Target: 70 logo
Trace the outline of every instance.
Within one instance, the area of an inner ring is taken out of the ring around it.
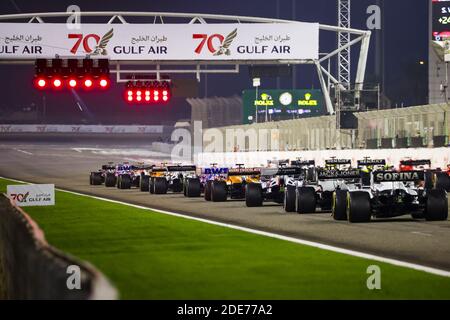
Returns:
[[[29,195],[29,192],[25,193],[27,194],[11,194],[11,198],[15,201],[22,202],[26,201]]]
[[[95,41],[95,45],[99,45],[98,44],[100,40],[100,36],[96,34],[89,34],[85,36],[82,34],[68,34],[68,38],[71,39],[77,39],[77,40],[74,45],[70,51],[72,54],[76,54],[81,44],[83,45],[83,48],[86,53],[90,53],[94,50],[90,47],[89,43],[90,39],[94,39]]]
[[[219,34],[214,34],[209,36],[206,34],[193,34],[193,39],[202,39],[199,45],[195,48],[195,53],[200,54],[202,51],[206,43],[207,47],[211,54],[216,52],[218,48],[216,49],[213,44],[214,40],[216,39],[218,40],[220,45],[222,44],[225,38],[223,35]]]

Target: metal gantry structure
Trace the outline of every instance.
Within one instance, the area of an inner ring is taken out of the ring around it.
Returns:
[[[346,89],[350,89],[351,77],[351,47],[346,47],[351,40],[351,34],[347,32],[341,31],[338,34],[338,48],[346,48],[339,52],[338,59],[338,80]],[[351,0],[338,0],[338,26],[341,28],[347,29],[351,28]]]
[[[319,32],[334,32],[340,35],[346,36],[346,41],[340,42],[339,47],[329,53],[322,53],[318,59],[308,60],[251,61],[247,60],[219,61],[206,61],[202,60],[190,61],[158,61],[154,60],[138,61],[109,61],[115,68],[110,71],[116,75],[117,82],[126,82],[125,75],[142,74],[155,74],[159,80],[160,74],[185,73],[194,73],[200,82],[200,74],[213,73],[238,73],[240,65],[274,64],[293,65],[304,64],[315,65],[323,94],[328,114],[335,114],[335,110],[330,93],[330,85],[337,86],[342,90],[347,90],[343,83],[349,83],[350,73],[350,59],[349,54],[352,46],[361,42],[358,66],[356,72],[355,91],[363,89],[369,47],[371,35],[371,31],[350,28],[349,19],[348,25],[336,26],[319,24]],[[109,24],[118,23],[127,24],[132,22],[133,18],[140,18],[138,23],[158,24],[171,23],[187,24],[236,23],[292,23],[294,28],[299,21],[254,17],[191,13],[149,12],[79,12],[79,17],[95,17],[99,19],[99,23]],[[49,19],[53,23],[58,19],[64,19],[60,23],[66,22],[69,17],[73,16],[73,12],[46,12],[42,13],[33,13],[0,15],[0,23],[43,23]],[[334,76],[329,63],[336,55],[340,56],[347,57],[347,74],[344,82],[341,78],[346,72]],[[34,63],[34,60],[25,61],[21,60],[4,60],[3,63]],[[349,8],[350,0],[342,0]],[[148,21],[143,21],[143,18],[148,18]],[[106,23],[104,17],[108,19]]]

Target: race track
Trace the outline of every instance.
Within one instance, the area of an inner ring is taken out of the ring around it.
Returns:
[[[289,236],[322,243],[442,269],[450,271],[450,222],[427,222],[406,216],[394,219],[376,220],[366,224],[354,224],[333,221],[329,213],[322,213],[306,215],[288,214],[279,206],[274,204],[267,204],[262,208],[247,208],[242,201],[229,201],[225,203],[209,203],[200,198],[186,198],[181,194],[153,195],[135,190],[121,190],[89,185],[89,172],[97,170],[101,164],[111,161],[135,160],[160,161],[166,156],[149,150],[151,142],[145,139],[138,140],[122,136],[119,141],[113,137],[109,139],[86,135],[82,138],[67,137],[63,138],[52,135],[30,136],[2,135],[0,139],[0,176],[38,183],[54,183],[61,188],[176,212]]]

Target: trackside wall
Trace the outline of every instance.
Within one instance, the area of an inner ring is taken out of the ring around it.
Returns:
[[[67,255],[52,247],[46,242],[43,231],[38,226],[23,210],[13,205],[5,195],[0,195],[0,298],[7,299],[79,299],[83,300],[98,299],[116,299],[118,295],[116,290],[101,273],[92,266]],[[76,265],[80,267],[81,273],[81,289],[68,290],[67,285],[68,276],[67,267],[71,265]]]

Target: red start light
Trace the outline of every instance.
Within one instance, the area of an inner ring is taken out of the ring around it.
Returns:
[[[77,81],[74,79],[70,79],[69,81],[69,85],[71,88],[75,88],[77,85]]]
[[[100,85],[100,87],[105,88],[109,85],[109,81],[106,79],[101,79],[99,83]]]
[[[171,98],[171,93],[166,83],[163,87],[161,84],[156,84],[148,82],[146,83],[136,82],[130,81],[127,85],[124,94],[124,99],[129,103],[142,104],[163,103],[167,103]]]
[[[46,87],[47,83],[48,82],[44,79],[42,78],[38,78],[40,79],[37,79],[36,84],[38,88],[42,88],[41,89]]]
[[[87,88],[91,88],[93,84],[92,80],[88,79],[84,80],[84,86]]]
[[[61,80],[59,79],[54,79],[53,82],[53,86],[56,88],[60,88],[62,84]]]

